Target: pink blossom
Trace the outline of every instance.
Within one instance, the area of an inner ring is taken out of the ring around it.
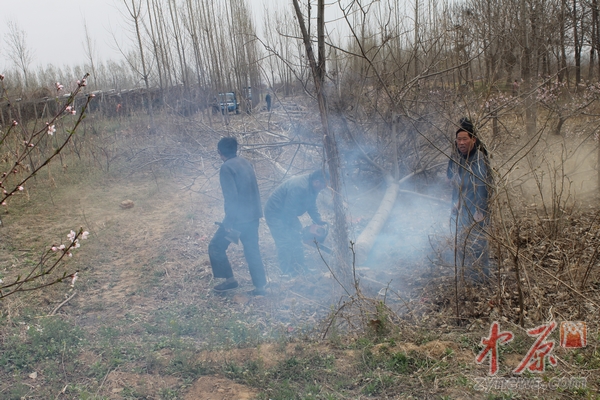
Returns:
[[[85,240],[88,238],[89,233],[88,231],[84,231],[81,236],[82,239]]]
[[[4,200],[1,204],[1,205],[6,206],[7,206],[6,200],[5,202]]]
[[[52,245],[51,250],[54,252],[58,251],[58,247],[54,246],[53,247]]]
[[[68,233],[67,237],[72,243],[75,240],[76,234],[72,229],[69,234]]]
[[[50,125],[52,126],[48,126],[48,133],[49,135],[53,135],[56,131],[55,125]]]
[[[73,287],[74,287],[74,285],[78,278],[78,274],[76,271],[71,277],[71,282],[70,286]]]
[[[59,247],[58,246],[59,250],[64,250],[66,246],[63,244],[62,243]]]
[[[13,120],[12,125],[13,126],[17,126],[18,124],[19,123],[15,120]]]
[[[22,186],[18,186],[18,190],[21,191],[25,190],[24,189],[24,187]]]
[[[58,82],[55,83],[56,87],[56,90],[59,91],[63,89],[64,87],[63,85]]]

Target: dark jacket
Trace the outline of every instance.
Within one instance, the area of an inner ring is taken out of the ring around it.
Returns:
[[[462,218],[472,221],[476,211],[480,211],[484,217],[488,217],[488,202],[490,193],[489,188],[492,183],[487,155],[475,146],[468,155],[464,155],[457,150],[453,159],[449,160],[447,172],[448,178],[454,181],[452,199],[453,205],[455,210],[462,214]]]
[[[225,161],[220,168],[220,182],[224,199],[225,218],[222,223],[228,228],[232,227],[236,224],[249,222],[257,220],[262,217],[262,210],[259,190],[255,173],[253,167],[246,159],[236,156]]]
[[[267,201],[265,207],[265,215],[267,219],[274,218],[285,220],[289,220],[302,215],[307,212],[315,223],[321,223],[323,222],[317,208],[316,201],[318,194],[313,188],[309,179],[310,173],[293,177],[281,184],[271,195]]]

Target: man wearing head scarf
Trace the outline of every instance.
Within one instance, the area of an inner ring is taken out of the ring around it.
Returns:
[[[472,123],[466,118],[461,118],[460,127],[456,132],[455,150],[448,164],[447,176],[453,182],[451,228],[456,239],[458,258],[457,262],[464,270],[466,279],[476,283],[483,283],[489,276],[489,265],[488,245],[486,231],[489,224],[489,201],[492,185],[491,173],[487,151],[477,136]]]

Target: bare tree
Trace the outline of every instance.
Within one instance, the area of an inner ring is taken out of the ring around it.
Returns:
[[[326,67],[325,59],[324,0],[318,0],[318,28],[318,50],[319,60],[316,59],[313,51],[311,41],[298,0],[292,0],[299,26],[301,30],[306,53],[312,72],[321,119],[321,123],[323,131],[323,141],[329,170],[331,177],[331,188],[333,192],[333,197],[335,217],[334,232],[335,246],[338,262],[337,268],[347,282],[350,278],[350,272],[347,268],[349,259],[347,226],[343,203],[341,177],[340,158],[335,136],[329,125],[327,104],[325,95],[324,82]]]
[[[8,47],[7,56],[12,62],[17,70],[19,70],[23,77],[25,90],[30,87],[30,82],[29,69],[33,59],[33,55],[27,44],[27,35],[25,31],[20,28],[16,22],[12,21],[7,21],[8,33],[4,39],[7,46]]]
[[[141,70],[137,68],[134,57],[126,57],[131,67],[139,73],[145,85],[146,91],[146,105],[150,119],[150,123],[151,129],[154,129],[154,114],[152,104],[150,89],[150,78],[149,80],[150,69],[145,56],[145,49],[143,43],[143,37],[142,24],[143,26],[141,0],[123,0],[123,4],[125,5],[128,15],[131,19],[130,21],[133,26],[135,37],[138,57],[140,62],[139,67]]]
[[[87,23],[84,21],[85,42],[83,43],[84,47],[84,51],[90,65],[91,69],[91,75],[93,78],[93,83],[92,87],[95,89],[99,88],[97,84],[98,80],[96,68],[96,62],[95,64],[96,57],[95,44],[88,31]]]

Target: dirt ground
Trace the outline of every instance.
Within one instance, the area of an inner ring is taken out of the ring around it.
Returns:
[[[267,296],[252,297],[247,293],[252,287],[241,249],[233,244],[228,252],[241,288],[226,295],[215,294],[211,289],[214,284],[207,255],[208,242],[216,230],[215,222],[222,218],[222,202],[216,178],[203,183],[205,195],[181,188],[190,182],[191,176],[171,176],[158,180],[142,177],[105,179],[101,184],[74,181],[65,176],[54,186],[47,187],[45,180],[38,184],[45,191],[32,191],[29,199],[15,206],[19,209],[4,215],[3,239],[15,243],[59,243],[70,229],[82,227],[90,232],[90,236],[67,264],[70,270],[77,269],[79,278],[74,288],[62,283],[42,295],[48,313],[69,296],[76,294],[57,312],[93,334],[104,327],[107,321],[119,321],[136,326],[152,323],[152,314],[161,308],[195,306],[199,309],[221,307],[224,313],[231,311],[252,314],[254,323],[267,332],[276,332],[291,337],[314,331],[338,299],[339,287],[315,248],[306,248],[307,262],[313,270],[312,274],[287,281],[279,275],[273,241],[263,221],[260,228],[261,247],[270,283]],[[119,371],[115,369],[106,374],[98,392],[119,400],[124,387],[135,387],[147,394],[157,393],[158,389],[178,386],[177,378]],[[204,376],[187,389],[185,399],[247,399],[256,395],[256,391],[220,376]],[[393,281],[394,290],[407,287],[396,271],[381,270],[373,267],[399,254],[383,243],[368,267],[358,269],[375,295]],[[270,363],[282,357],[268,346],[262,346],[257,349],[230,350],[225,353],[207,353],[205,361],[215,363],[226,359],[240,363],[255,359]],[[355,216],[351,222],[356,229],[370,216],[365,212]],[[88,353],[81,356],[84,363],[93,364],[99,356]],[[381,193],[373,192],[364,202],[373,202]],[[327,206],[322,206],[324,215],[329,218]],[[206,343],[200,338],[194,338],[197,344]]]

